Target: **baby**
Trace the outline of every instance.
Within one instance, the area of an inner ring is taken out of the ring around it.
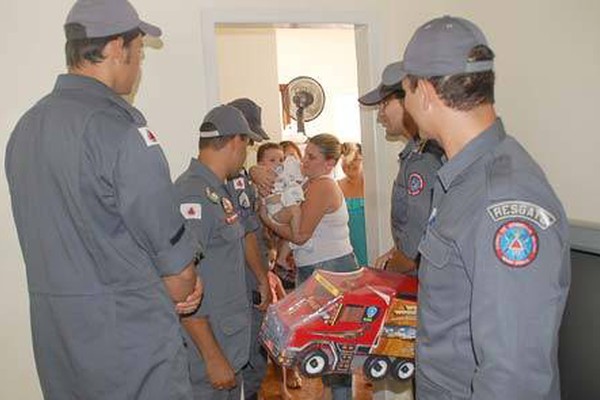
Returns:
[[[289,223],[292,230],[297,232],[299,230],[300,212],[300,208],[295,206],[299,205],[304,199],[304,194],[302,185],[305,180],[301,172],[300,161],[297,157],[290,155],[284,158],[283,148],[279,145],[274,143],[267,143],[260,146],[257,153],[257,163],[262,166],[266,167],[275,171],[277,175],[271,194],[264,198],[264,202],[267,212],[271,218],[280,223]],[[290,252],[289,245],[286,241],[280,240],[278,244],[273,244],[273,248],[278,249],[271,254],[276,254],[276,264],[283,266],[288,266],[287,258]],[[272,242],[278,241],[274,239]]]
[[[275,148],[271,148],[265,151],[265,160],[263,164],[259,160],[259,165],[271,166],[277,175],[273,188],[272,194],[265,198],[265,202],[268,214],[280,223],[280,212],[286,207],[300,204],[304,199],[304,192],[302,186],[305,180],[304,176],[302,175],[300,162],[296,157],[289,155],[281,163],[281,158],[283,155],[283,151]]]
[[[291,154],[284,158],[284,152],[283,147],[275,143],[265,143],[258,148],[257,155],[257,163],[276,172],[277,176],[272,193],[264,199],[268,214],[274,219],[282,223],[291,216],[291,223],[292,229],[299,229],[299,207],[288,207],[298,204],[304,200],[304,194],[302,188],[303,177],[300,170],[300,160]],[[285,288],[294,288],[295,275],[293,261],[287,261],[293,259],[288,242],[275,236],[266,226],[264,230],[265,243],[268,250],[269,268],[268,276],[274,303],[285,296]],[[297,371],[292,368],[284,368],[283,373],[283,390],[288,398],[292,398],[287,390],[301,388],[302,381]]]

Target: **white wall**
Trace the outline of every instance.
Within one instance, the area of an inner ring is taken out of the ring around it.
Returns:
[[[249,97],[262,107],[262,123],[263,127],[272,139],[278,141],[281,130],[281,114],[279,94],[277,64],[277,49],[275,28],[252,28],[220,27],[217,31],[217,46],[219,77],[220,101],[227,102],[240,97]]]
[[[498,107],[508,127],[540,161],[565,204],[570,217],[600,223],[600,186],[595,179],[600,166],[594,150],[600,148],[598,126],[593,119],[598,113],[600,81],[600,26],[596,21],[600,13],[600,2],[580,0],[568,2],[557,0],[506,0],[501,2],[434,0],[416,2],[392,0],[339,0],[302,2],[275,0],[172,0],[167,3],[157,0],[134,0],[142,16],[160,25],[165,32],[163,49],[146,51],[143,81],[135,103],[143,110],[159,136],[175,176],[183,170],[196,147],[194,132],[206,110],[209,99],[216,100],[215,83],[204,77],[215,73],[203,53],[212,47],[202,42],[206,15],[239,21],[252,17],[265,21],[326,22],[350,22],[363,18],[374,22],[367,34],[371,41],[368,50],[370,59],[359,62],[371,71],[369,83],[360,77],[362,84],[375,84],[384,65],[397,58],[414,29],[427,19],[445,13],[461,14],[474,19],[485,29],[497,55],[498,89]],[[72,0],[30,0],[26,1],[5,1],[0,16],[0,47],[4,61],[0,66],[0,120],[2,149],[18,117],[37,99],[51,88],[56,74],[64,68],[62,24]],[[0,362],[0,398],[41,399],[33,366],[28,319],[28,305],[24,269],[13,226],[3,167],[0,182],[0,219],[7,232],[0,244],[3,259],[0,286],[0,316],[3,322],[0,337],[3,352]],[[395,172],[395,148],[391,148],[379,135],[367,147],[367,193],[374,206],[377,224],[383,226],[388,212],[390,178]]]

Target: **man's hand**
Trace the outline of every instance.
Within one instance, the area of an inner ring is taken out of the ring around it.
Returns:
[[[395,251],[396,251],[395,247],[392,247],[392,248],[382,255],[376,258],[375,262],[373,266],[373,267],[377,269],[385,269],[385,267],[387,263],[392,257],[393,256]]]
[[[228,390],[233,388],[237,385],[234,371],[225,357],[221,355],[220,356],[214,357],[206,363],[207,374],[212,387],[218,390]]]
[[[272,293],[268,284],[268,282],[264,283],[259,283],[258,285],[258,289],[261,297],[261,301],[260,304],[256,305],[257,309],[262,312],[265,312],[270,304],[271,304],[273,300],[272,297]]]
[[[416,261],[410,258],[402,251],[396,248],[392,248],[387,252],[383,255],[376,259],[374,267],[380,269],[385,269],[389,271],[400,273],[405,273],[410,272],[416,270],[418,265]]]
[[[271,169],[264,166],[256,165],[250,168],[249,171],[252,181],[255,185],[257,189],[260,196],[265,197],[271,194],[272,189],[277,176],[275,172]]]
[[[180,315],[184,315],[193,313],[199,306],[201,302],[203,294],[203,285],[200,277],[197,277],[196,283],[193,292],[182,302],[177,303],[175,308],[177,313]]]

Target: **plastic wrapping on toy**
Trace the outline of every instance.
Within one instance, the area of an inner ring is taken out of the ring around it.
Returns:
[[[369,268],[362,268],[354,272],[340,273],[318,270],[305,282],[277,303],[269,307],[261,329],[260,337],[264,345],[276,362],[285,366],[298,366],[304,374],[350,373],[353,366],[362,365],[374,360],[395,368],[399,362],[414,359],[414,344],[416,329],[416,301],[417,283],[416,278]]]

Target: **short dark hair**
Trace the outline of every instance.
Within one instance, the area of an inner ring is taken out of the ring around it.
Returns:
[[[204,149],[211,148],[214,150],[220,150],[223,148],[232,140],[237,136],[241,135],[229,135],[227,136],[222,136],[206,138],[204,137],[200,137],[198,144],[199,151],[202,151]]]
[[[265,155],[266,151],[273,149],[275,149],[283,151],[283,150],[282,146],[276,143],[272,142],[268,142],[259,146],[257,150],[257,162],[261,162]]]
[[[125,48],[129,48],[131,42],[144,33],[138,28],[121,33],[109,36],[96,38],[76,39],[67,40],[65,47],[66,62],[68,67],[79,67],[86,61],[95,64],[102,62],[105,58],[102,53],[106,45],[111,41],[122,36]],[[71,23],[64,26],[68,36],[68,32],[73,31],[86,30],[81,24],[75,23]]]
[[[494,104],[494,89],[495,75],[493,70],[488,71],[471,73],[464,73],[446,76],[436,76],[427,78],[423,78],[412,75],[408,75],[410,90],[415,91],[419,79],[424,79],[430,82],[445,105],[453,109],[461,111],[468,111],[478,106],[485,104]],[[490,48],[484,45],[478,45],[471,50],[468,57],[470,61],[480,61],[493,60],[494,54]]]

